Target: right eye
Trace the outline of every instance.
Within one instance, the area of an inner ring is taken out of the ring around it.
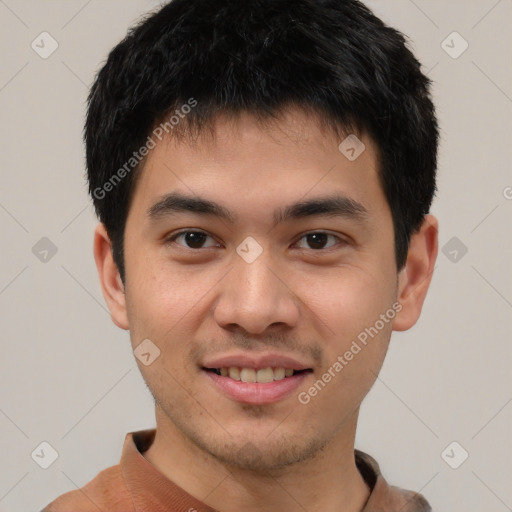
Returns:
[[[203,245],[206,238],[213,238],[204,231],[190,230],[183,230],[172,235],[167,239],[166,243],[177,243],[179,245],[188,249],[196,249],[207,248],[215,246],[215,243],[211,246],[204,247]],[[184,243],[175,242],[181,238],[183,239]]]

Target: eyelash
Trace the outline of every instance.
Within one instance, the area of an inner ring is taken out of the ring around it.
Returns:
[[[297,240],[299,241],[306,237],[310,235],[319,234],[323,234],[337,239],[339,243],[330,247],[318,249],[311,249],[311,251],[318,252],[324,252],[334,248],[338,245],[345,245],[349,243],[342,238],[338,236],[328,232],[322,231],[311,231],[301,235],[301,237]],[[166,239],[166,244],[175,243],[175,240],[180,236],[184,234],[190,233],[199,234],[203,234],[212,238],[214,238],[206,232],[201,230],[186,229],[173,234],[173,235]],[[212,248],[212,247],[201,248],[197,249],[185,246],[186,245],[176,244],[187,250],[195,251],[195,252]]]

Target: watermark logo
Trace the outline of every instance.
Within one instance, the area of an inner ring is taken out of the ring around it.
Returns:
[[[253,262],[260,256],[263,251],[263,249],[259,243],[252,237],[248,236],[243,240],[241,244],[237,247],[236,252],[249,264]]]
[[[466,51],[469,46],[468,42],[462,37],[462,35],[455,31],[453,31],[443,40],[441,44],[441,48],[453,59],[457,59]]]
[[[399,302],[396,302],[382,314],[379,317],[372,326],[366,328],[358,334],[357,340],[353,340],[349,349],[345,351],[343,355],[339,355],[336,360],[323,374],[307,391],[303,391],[298,394],[298,401],[303,405],[309,404],[312,398],[325,388],[325,386],[343,370],[355,356],[361,352],[363,348],[367,346],[370,337],[372,340],[389,322],[393,320],[403,307]]]
[[[43,441],[35,448],[31,454],[32,459],[43,469],[48,469],[57,459],[59,455],[57,451],[51,444],[46,441]]]
[[[443,246],[442,250],[443,254],[453,263],[457,263],[465,256],[468,251],[467,247],[461,240],[456,237],[453,237]]]
[[[365,151],[366,147],[364,143],[354,134],[350,134],[339,144],[338,148],[341,153],[350,161],[354,161]]]
[[[58,250],[56,245],[47,237],[42,237],[32,248],[32,252],[42,263],[46,263],[50,261],[54,257]]]
[[[150,365],[159,357],[161,352],[157,345],[155,345],[150,339],[145,339],[134,349],[133,353],[142,364],[146,366]]]
[[[443,450],[441,454],[441,458],[453,469],[458,469],[468,458],[469,454],[457,441],[453,441]]]
[[[107,193],[112,191],[149,153],[156,146],[157,142],[155,139],[162,140],[165,134],[169,134],[186,116],[199,103],[193,98],[189,98],[188,102],[180,107],[180,109],[176,109],[174,114],[170,118],[153,129],[152,134],[147,137],[146,143],[137,150],[133,152],[131,157],[100,187],[95,188],[91,194],[98,200],[104,199]]]
[[[50,57],[57,49],[59,45],[57,41],[47,32],[43,31],[31,42],[31,47],[42,59],[46,59]]]

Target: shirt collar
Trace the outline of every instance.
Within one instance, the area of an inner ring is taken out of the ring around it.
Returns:
[[[120,463],[121,469],[136,512],[156,512],[170,510],[182,510],[186,512],[218,512],[196,499],[163,475],[142,455],[152,444],[156,433],[156,429],[148,429],[126,434]],[[395,487],[389,486],[381,474],[378,463],[370,456],[355,449],[355,458],[357,467],[371,491],[370,496],[362,512],[374,512],[396,510],[400,507],[401,512],[429,512],[431,508],[421,495]]]

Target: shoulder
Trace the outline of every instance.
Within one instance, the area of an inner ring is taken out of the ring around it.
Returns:
[[[398,510],[402,512],[431,512],[432,510],[426,499],[419,493],[388,484],[381,473],[379,465],[375,459],[369,455],[356,449],[355,452],[356,464],[361,474],[371,490],[371,493],[363,512],[394,512]]]
[[[100,472],[95,478],[79,489],[73,490],[63,494],[47,505],[41,512],[98,512],[98,510],[107,510],[110,512],[130,512],[134,510],[129,493],[124,481],[120,465],[116,465],[108,468]]]
[[[396,507],[403,512],[432,512],[432,509],[428,502],[422,494],[404,489],[394,486],[389,486],[389,500],[392,506]]]

